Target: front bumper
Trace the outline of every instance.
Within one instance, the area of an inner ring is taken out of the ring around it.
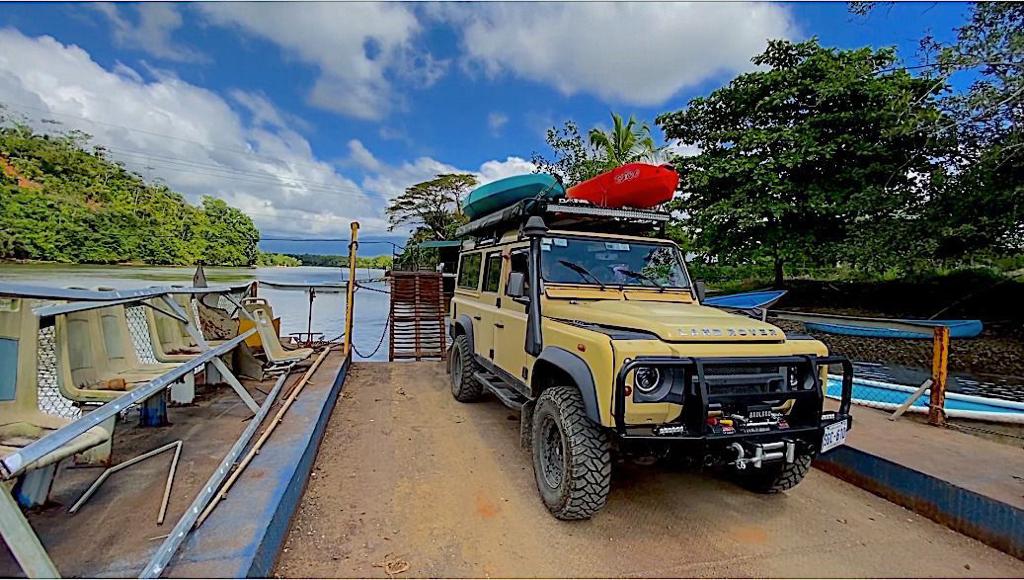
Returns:
[[[808,446],[819,450],[825,427],[845,420],[848,429],[853,428],[850,412],[853,382],[853,365],[846,357],[804,355],[769,357],[685,357],[638,357],[625,363],[616,377],[613,412],[616,433],[623,438],[691,442],[709,444],[728,444],[735,441],[769,441],[782,437],[801,440]],[[627,377],[639,367],[656,367],[682,373],[683,388],[682,413],[672,422],[655,425],[626,424]],[[720,374],[731,366],[739,368],[752,365],[804,368],[812,382],[807,389],[768,392],[734,392],[713,385],[706,371],[712,367]],[[713,409],[727,409],[733,407],[759,404],[771,400],[792,400],[784,427],[753,431],[737,429],[730,433],[717,432],[709,424],[709,412]],[[824,411],[825,394],[821,382],[820,367],[835,364],[842,365],[842,393],[838,411]]]

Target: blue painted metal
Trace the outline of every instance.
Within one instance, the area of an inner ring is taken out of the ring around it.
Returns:
[[[786,294],[787,290],[773,290],[769,291],[760,291],[717,296],[707,298],[703,301],[703,305],[726,308],[744,309],[763,308],[768,307],[778,301],[782,296]]]
[[[834,334],[853,336],[898,339],[933,339],[933,333],[929,330],[923,329],[919,332],[899,329],[860,325],[854,323],[803,322],[808,331],[816,331]],[[983,331],[983,323],[979,320],[919,320],[903,319],[896,322],[928,327],[945,326],[950,327],[950,338],[972,338],[977,336]]]
[[[842,446],[818,458],[814,464],[823,470],[960,532],[1019,558],[1024,558],[1024,510],[997,500],[957,486],[952,483],[848,446]]]
[[[143,427],[161,427],[169,424],[168,418],[166,398],[163,391],[160,391],[153,396],[145,400],[140,406],[139,425]]]
[[[189,536],[183,549],[168,571],[168,576],[203,577],[269,577],[288,533],[292,517],[301,499],[330,416],[346,379],[351,359],[347,359],[340,367],[330,388],[319,390],[307,388],[288,410],[288,419],[278,426],[270,443],[262,448],[259,454],[232,488],[229,496],[218,507],[215,514]]]
[[[486,215],[525,199],[532,198],[542,194],[549,199],[563,198],[565,194],[564,188],[552,174],[526,174],[501,179],[474,189],[465,199],[462,209],[466,216],[473,219]]]

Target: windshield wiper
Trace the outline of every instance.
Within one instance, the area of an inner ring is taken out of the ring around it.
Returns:
[[[584,267],[576,263],[563,259],[559,259],[558,262],[575,272],[585,279],[589,278],[599,285],[602,290],[606,290],[606,286],[597,277]]]
[[[648,275],[642,273],[629,270],[620,269],[615,271],[637,279],[647,281],[649,282],[658,288],[660,292],[664,292],[665,286],[661,284]]]

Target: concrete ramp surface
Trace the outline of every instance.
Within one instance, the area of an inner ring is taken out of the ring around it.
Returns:
[[[1023,562],[814,469],[796,489],[778,496],[757,496],[713,475],[622,463],[615,468],[609,505],[590,522],[562,522],[550,517],[537,496],[529,452],[519,447],[518,416],[493,399],[465,405],[452,400],[443,363],[354,364],[332,417],[311,478],[278,563],[276,574],[291,577],[387,577],[388,561],[398,577],[612,577],[736,576],[861,577],[866,576],[1023,577]]]

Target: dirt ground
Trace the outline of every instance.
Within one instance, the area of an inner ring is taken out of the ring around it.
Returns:
[[[590,522],[561,522],[550,517],[538,499],[528,452],[518,447],[518,417],[493,400],[467,405],[452,400],[443,366],[437,363],[355,364],[327,430],[311,479],[275,572],[287,577],[386,577],[383,561],[396,562],[397,577],[836,576],[903,576],[1024,577],[1024,563],[814,469],[799,487],[781,496],[757,496],[709,475],[630,465],[616,466],[609,505]]]

